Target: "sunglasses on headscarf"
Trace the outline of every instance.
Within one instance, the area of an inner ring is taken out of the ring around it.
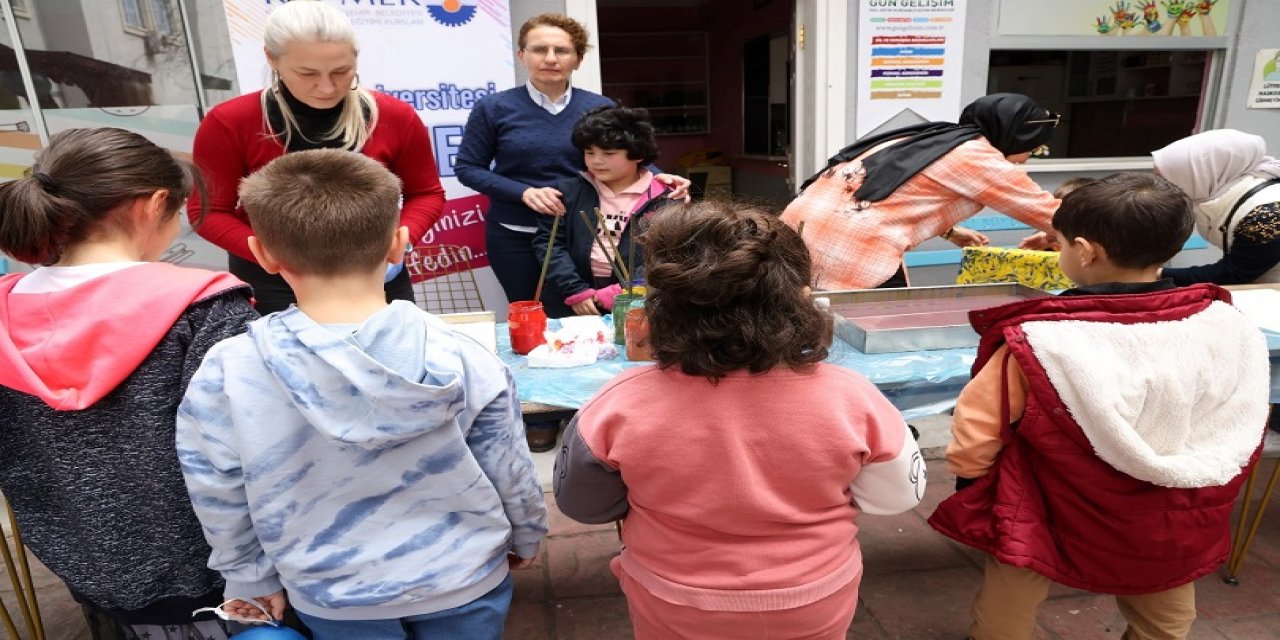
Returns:
[[[1046,118],[1030,120],[1025,121],[1024,124],[1051,124],[1055,129],[1060,122],[1062,115],[1054,112],[1048,112],[1048,116]]]

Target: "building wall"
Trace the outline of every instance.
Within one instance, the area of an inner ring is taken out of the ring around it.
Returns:
[[[211,107],[240,94],[225,13],[221,0],[184,0],[191,31],[191,39],[196,51],[201,74],[208,77],[230,82],[230,89],[214,89],[206,86],[205,90],[207,105]]]
[[[1234,0],[1243,4],[1243,10],[1237,14],[1239,20],[1230,36],[1232,40],[1223,68],[1219,117],[1213,124],[1221,128],[1233,128],[1254,133],[1265,138],[1271,155],[1280,154],[1280,109],[1247,109],[1246,104],[1257,51],[1262,48],[1280,48],[1280,2],[1273,0]]]
[[[1275,0],[1233,0],[1233,27],[1226,35],[1229,49],[1223,63],[1222,83],[1219,88],[1217,117],[1209,123],[1214,127],[1240,129],[1264,136],[1271,151],[1280,151],[1280,110],[1258,110],[1245,108],[1252,70],[1257,49],[1280,47],[1280,41],[1276,41],[1276,25],[1280,25],[1280,3]],[[990,37],[994,32],[1000,3],[1008,0],[968,0],[962,84],[962,99],[965,104],[985,94],[987,83]],[[849,38],[847,48],[850,70],[855,69],[858,55],[856,39],[852,37],[858,25],[858,6],[851,1],[849,11]],[[856,85],[852,76],[846,88],[847,103],[852,106],[846,116],[847,131],[855,131]]]
[[[1208,126],[1216,128],[1235,128],[1264,136],[1273,155],[1280,150],[1280,110],[1254,110],[1245,108],[1254,58],[1258,48],[1280,48],[1280,42],[1275,40],[1275,25],[1280,24],[1280,2],[1273,0],[1233,0],[1232,27],[1227,34],[1228,48],[1222,64],[1222,83],[1218,84],[1217,109]],[[967,103],[985,94],[992,35],[995,31],[1000,3],[1007,0],[968,0],[966,19],[962,103]],[[851,2],[849,10],[849,38],[847,48],[851,77],[845,89],[849,111],[846,115],[846,131],[855,131],[857,95],[856,78],[851,75],[857,67],[858,52],[855,34],[858,23],[858,5]],[[1098,177],[1111,173],[1111,169],[1092,170],[1078,166],[1062,171],[1033,170],[1031,177],[1049,190],[1073,176]],[[955,264],[913,269],[913,284],[934,285],[952,283],[956,270]],[[1182,252],[1171,263],[1179,266],[1208,263],[1217,260],[1222,254],[1211,246]],[[993,244],[1013,245],[1024,232],[1006,231],[991,234]],[[953,245],[941,240],[932,240],[919,247],[920,251],[953,249]]]
[[[170,18],[173,33],[159,42],[159,47],[150,48],[142,35],[126,30],[118,0],[72,0],[61,2],[31,2],[26,17],[19,17],[17,23],[24,47],[35,50],[69,52],[151,74],[151,93],[153,101],[160,105],[193,105],[197,103],[196,90],[179,18],[175,9]],[[87,106],[84,95],[77,87],[63,87],[62,106],[74,108]],[[220,2],[215,1],[218,11],[222,11]]]

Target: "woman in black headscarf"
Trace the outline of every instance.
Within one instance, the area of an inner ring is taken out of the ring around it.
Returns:
[[[904,253],[937,235],[963,246],[987,242],[981,233],[956,228],[957,224],[988,206],[1047,233],[1059,201],[1033,181],[1019,165],[1050,138],[1060,117],[1035,104],[1030,98],[1017,94],[994,94],[977,99],[963,110],[958,124],[938,122],[905,127],[859,140],[831,158],[827,167],[804,183],[800,194],[787,208],[781,218],[795,228],[804,223],[803,236],[814,261],[816,290],[835,290],[907,285],[901,263]]]

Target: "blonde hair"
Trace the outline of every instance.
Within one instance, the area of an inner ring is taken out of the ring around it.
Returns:
[[[317,42],[349,44],[358,56],[358,49],[353,26],[343,12],[321,0],[294,0],[274,10],[269,17],[264,28],[264,47],[272,59],[278,59],[290,43],[313,43]],[[325,134],[324,140],[341,140],[343,148],[359,151],[367,141],[377,123],[378,111],[374,96],[366,89],[357,86],[344,97],[340,114],[333,128]],[[262,91],[261,98],[266,126],[269,131],[268,100],[274,100],[284,121],[284,147],[288,147],[293,131],[300,130],[297,120],[284,98],[273,88]],[[367,124],[364,116],[367,109],[369,115]]]

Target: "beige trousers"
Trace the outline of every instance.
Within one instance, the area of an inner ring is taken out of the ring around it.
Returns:
[[[982,585],[972,607],[973,622],[970,633],[973,640],[1030,640],[1034,637],[1038,605],[1047,597],[1051,583],[1049,579],[1033,571],[1004,564],[988,556]],[[1122,640],[1185,640],[1196,617],[1194,583],[1189,583],[1158,593],[1142,595],[1116,596],[1117,604],[1129,626]]]

